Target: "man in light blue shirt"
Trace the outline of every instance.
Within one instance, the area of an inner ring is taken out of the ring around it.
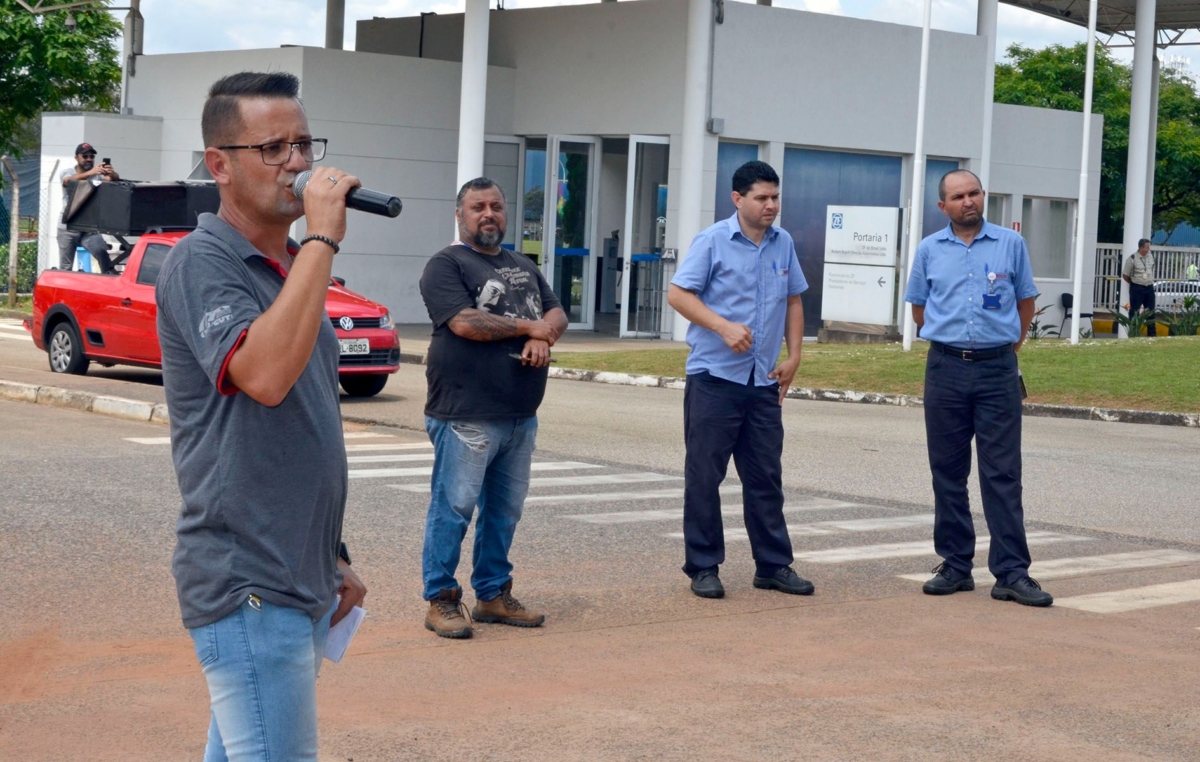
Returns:
[[[939,181],[939,208],[951,219],[948,227],[925,238],[916,249],[906,293],[922,338],[929,340],[924,401],[927,442],[935,499],[934,549],[943,560],[923,589],[926,594],[943,595],[975,589],[971,570],[976,542],[966,486],[971,469],[971,439],[976,439],[983,510],[990,533],[989,567],[996,580],[991,597],[1034,606],[1050,606],[1054,600],[1028,574],[1030,557],[1024,529],[1021,478],[1021,444],[1022,388],[1016,356],[1033,318],[1038,292],[1033,280],[1027,245],[1017,233],[984,221],[985,194],[975,174],[961,169],[949,172]]]
[[[781,405],[800,363],[803,330],[803,311],[800,294],[808,288],[789,233],[773,225],[779,211],[779,177],[769,165],[756,161],[741,166],[733,175],[732,198],[738,212],[698,234],[672,280],[667,300],[690,324],[687,334],[689,353],[684,404],[686,457],[684,511],[685,573],[692,578],[691,591],[704,599],[725,596],[717,569],[724,560],[724,537],[719,490],[732,455],[743,485],[744,520],[756,566],[753,586],[807,596],[815,587],[792,570],[793,553],[783,514],[782,467],[783,431]],[[787,360],[778,361],[786,337]]]

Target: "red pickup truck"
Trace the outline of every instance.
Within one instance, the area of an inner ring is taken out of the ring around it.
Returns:
[[[38,276],[33,293],[32,337],[38,348],[48,352],[52,372],[85,374],[91,361],[109,367],[119,364],[156,368],[162,367],[156,327],[155,283],[169,249],[188,231],[149,232],[130,244],[123,243],[123,252],[112,259],[110,270],[98,274],[76,271],[45,270]],[[389,375],[399,370],[400,341],[387,308],[345,288],[341,283],[330,283],[325,308],[341,343],[339,379],[348,396],[370,397],[383,390]]]

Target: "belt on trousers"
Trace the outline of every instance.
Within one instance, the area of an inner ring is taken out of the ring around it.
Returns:
[[[982,349],[961,349],[930,341],[931,349],[967,361],[980,361],[998,358],[1014,352],[1013,344],[1008,344]]]

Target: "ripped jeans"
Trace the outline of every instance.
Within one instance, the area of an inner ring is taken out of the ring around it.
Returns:
[[[447,421],[426,417],[426,430],[434,446],[434,461],[430,505],[427,517],[422,558],[424,597],[428,601],[437,598],[439,590],[459,587],[455,575],[461,552],[461,546],[476,506],[480,508],[475,530],[471,583],[478,600],[492,600],[511,577],[512,567],[508,555],[528,490],[537,426],[537,417],[475,421]]]

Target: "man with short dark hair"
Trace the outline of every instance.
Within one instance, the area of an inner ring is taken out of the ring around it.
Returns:
[[[699,233],[670,283],[668,303],[691,324],[687,330],[688,355],[684,407],[684,430],[686,449],[684,510],[685,572],[692,580],[691,591],[701,598],[722,598],[725,592],[717,570],[726,557],[719,488],[732,455],[742,482],[744,519],[756,568],[753,587],[803,595],[813,594],[814,586],[791,569],[794,554],[783,513],[782,458],[783,439],[782,404],[800,363],[804,327],[801,293],[808,289],[790,234],[774,225],[780,206],[779,176],[769,165],[755,160],[742,165],[732,176],[732,197],[737,213]],[[787,360],[777,361],[786,339]]]
[[[75,150],[76,165],[63,170],[58,176],[63,190],[63,209],[65,215],[71,196],[71,189],[74,183],[87,180],[96,185],[107,181],[120,180],[119,176],[110,163],[95,164],[96,150],[90,143],[79,143]],[[60,223],[58,234],[60,253],[59,270],[72,270],[78,247],[82,244],[83,233],[69,230],[65,223]],[[95,248],[97,243],[87,247],[92,253],[103,261],[107,260],[107,253]],[[97,246],[103,247],[102,239]]]
[[[1131,317],[1144,310],[1147,314],[1148,320],[1147,328],[1149,337],[1157,336],[1157,325],[1154,319],[1156,307],[1154,284],[1155,280],[1155,259],[1150,250],[1150,240],[1144,238],[1139,240],[1137,250],[1126,259],[1122,269],[1122,278],[1128,284],[1129,298],[1129,313]]]
[[[290,189],[296,175],[324,156],[324,141],[313,138],[291,73],[243,73],[225,77],[212,86],[201,117],[206,164],[220,191],[219,213],[200,215],[197,229],[179,242],[165,260],[157,285],[158,325],[174,461],[183,500],[173,565],[182,614],[209,687],[212,707],[205,760],[317,760],[316,683],[328,630],[366,595],[341,539],[348,478],[337,387],[339,344],[324,308],[333,259],[346,230],[346,194],[360,182],[335,167],[321,168],[299,201]],[[290,224],[305,216],[308,234],[297,244],[288,238]]]
[[[477,622],[533,627],[542,625],[545,615],[527,608],[512,595],[513,579],[509,553],[528,489],[537,429],[536,413],[546,389],[550,348],[566,329],[568,320],[551,288],[529,258],[501,247],[506,231],[506,201],[501,187],[483,176],[463,184],[455,200],[459,240],[434,255],[427,264],[419,286],[434,328],[425,367],[428,385],[425,426],[434,447],[435,457],[422,557],[424,598],[429,604],[424,626],[442,638],[470,638],[474,630],[463,612],[462,589],[455,577],[463,540],[477,505],[479,510],[474,539],[472,585],[477,599],[470,618]]]
[[[990,596],[1033,606],[1050,606],[1054,599],[1028,575],[1030,557],[1023,520],[1021,472],[1022,389],[1016,358],[1033,318],[1037,293],[1025,239],[1012,231],[984,221],[985,195],[977,175],[959,168],[944,175],[939,184],[939,207],[949,219],[948,227],[921,240],[914,256],[906,295],[922,337],[930,342],[925,379],[924,411],[935,504],[934,527],[935,550],[943,560],[923,587],[925,594],[944,595],[975,589],[972,571],[976,537],[969,504],[967,483],[971,468],[971,440],[976,442],[984,516],[991,534],[988,565],[996,580]]]

